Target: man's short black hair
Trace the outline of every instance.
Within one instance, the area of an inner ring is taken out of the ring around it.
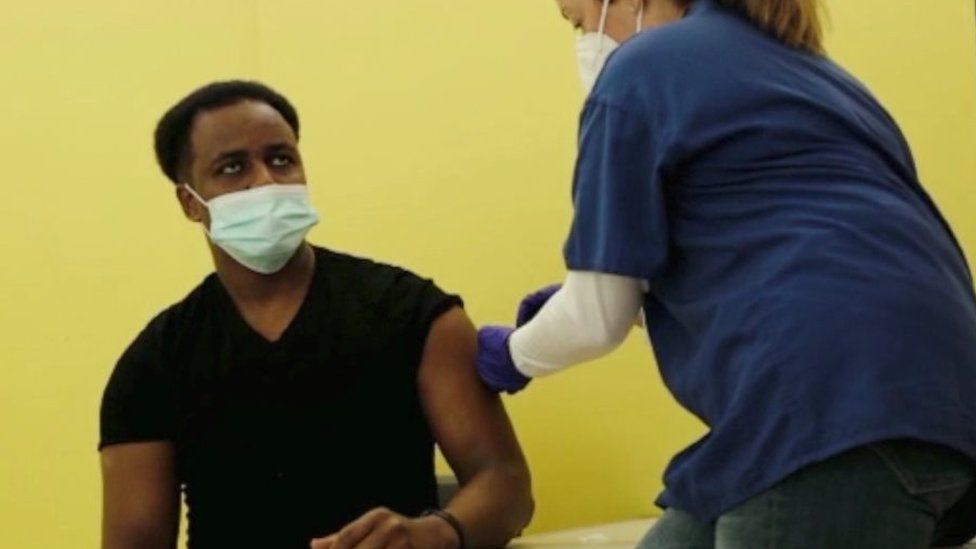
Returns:
[[[265,103],[278,111],[293,130],[297,138],[299,131],[299,121],[297,113],[292,105],[285,97],[263,84],[252,81],[233,80],[215,82],[197,89],[168,110],[158,123],[155,132],[155,151],[158,163],[165,175],[174,183],[179,183],[182,168],[189,157],[190,132],[195,118],[199,113],[235,104],[243,100],[253,100]]]

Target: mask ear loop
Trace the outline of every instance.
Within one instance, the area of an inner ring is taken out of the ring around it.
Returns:
[[[208,210],[210,209],[209,204],[187,183],[183,183],[180,185]],[[209,228],[201,223],[203,230],[210,238],[211,234]]]
[[[603,4],[598,29],[598,52],[602,54],[604,43],[604,34],[610,1],[611,0],[603,0]],[[594,58],[594,65],[596,61]]]
[[[644,0],[640,0],[640,6],[637,18],[636,32],[639,33],[643,30],[644,6]]]
[[[205,207],[209,208],[208,203],[187,183],[182,183],[181,186],[188,192]]]

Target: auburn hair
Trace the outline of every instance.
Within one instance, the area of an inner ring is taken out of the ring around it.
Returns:
[[[719,4],[738,11],[756,25],[790,46],[820,54],[824,54],[819,0],[716,0]]]

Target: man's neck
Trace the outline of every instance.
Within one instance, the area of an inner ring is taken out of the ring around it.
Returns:
[[[311,282],[315,266],[315,252],[308,243],[303,243],[295,254],[281,270],[269,275],[257,273],[245,267],[233,259],[224,251],[210,243],[217,275],[231,296],[239,305],[250,304],[257,305],[295,296],[305,294]]]

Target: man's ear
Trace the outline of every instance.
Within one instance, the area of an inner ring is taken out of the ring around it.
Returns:
[[[203,205],[187,190],[184,184],[178,184],[176,187],[176,197],[186,218],[194,222],[202,222],[206,219]]]

